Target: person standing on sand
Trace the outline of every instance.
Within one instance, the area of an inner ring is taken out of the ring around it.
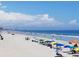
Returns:
[[[54,41],[56,40],[56,38],[53,34],[52,38],[53,36],[52,41]]]
[[[29,37],[26,38],[25,36],[25,40],[29,40]]]
[[[0,35],[2,41],[3,39],[3,38],[1,34]]]

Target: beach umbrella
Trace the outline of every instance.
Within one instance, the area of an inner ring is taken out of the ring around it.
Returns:
[[[79,43],[77,43],[78,48],[79,47]]]
[[[69,47],[71,46],[68,45],[64,46],[64,48],[71,48]]]
[[[56,44],[56,42],[52,42],[49,44],[54,45]]]
[[[74,48],[74,46],[70,46],[70,48]]]
[[[75,48],[73,49],[77,52],[79,52],[79,48]]]
[[[77,40],[73,39],[68,41],[70,42],[69,43],[74,45],[75,44],[79,43],[78,42]]]
[[[64,48],[74,48],[74,46],[71,46],[68,45],[64,46]]]
[[[56,46],[64,46],[64,44],[58,43],[57,42]]]

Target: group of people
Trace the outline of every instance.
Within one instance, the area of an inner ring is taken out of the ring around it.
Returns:
[[[56,54],[55,58],[56,57],[63,57],[63,56],[60,52],[62,51],[62,47],[61,46],[65,47],[63,48],[68,47],[69,49],[69,45],[67,46],[66,44],[66,46],[63,44],[55,42],[56,38],[55,39],[54,35],[52,39],[47,41],[48,43],[51,42],[53,43],[51,44],[46,45],[52,49],[55,48],[52,46],[55,46]],[[70,48],[70,49],[72,53],[73,54],[77,52],[75,50]],[[30,38],[29,37],[25,37],[25,40],[30,40]],[[76,43],[73,47],[78,47]],[[2,36],[0,35],[2,40],[3,40]]]
[[[62,48],[60,47],[65,47],[65,45],[60,43],[56,43],[55,40],[57,39],[53,36],[54,37],[50,40],[48,41],[51,41],[51,44],[49,45],[48,46],[53,49],[53,46],[55,46],[55,51],[56,49],[55,53],[56,51],[56,57],[63,57],[62,53],[61,55]],[[70,53],[72,54],[76,54],[77,52],[78,50],[79,52],[79,49],[77,45],[78,44],[73,44],[75,45],[69,46],[70,45],[66,46],[66,48],[70,48]]]

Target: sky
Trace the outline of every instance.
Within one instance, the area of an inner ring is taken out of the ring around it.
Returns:
[[[79,2],[75,1],[77,2],[73,1],[75,2],[70,1],[72,2],[67,1],[69,2],[65,1],[67,2],[63,1],[65,2],[59,1],[61,2],[53,1],[22,1],[24,2],[20,1],[1,1],[0,4],[0,27],[6,28],[9,29],[13,29],[28,30],[79,30]]]

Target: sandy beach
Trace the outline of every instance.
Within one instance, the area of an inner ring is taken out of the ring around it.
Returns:
[[[44,46],[34,42],[32,42],[30,41],[32,40],[26,41],[25,38],[26,37],[28,36],[19,34],[12,35],[6,32],[3,32],[1,33],[4,39],[2,40],[0,40],[0,57],[52,57],[53,53],[52,55],[52,50],[48,47]],[[33,39],[33,38],[29,36],[31,38],[29,39]]]
[[[52,48],[53,49],[49,49],[51,48],[44,45],[34,42],[31,41],[37,39],[39,40],[40,39],[50,40],[48,38],[35,36],[28,35],[16,33],[14,32],[9,32],[9,33],[6,31],[2,31],[1,34],[3,38],[3,40],[0,40],[0,57],[55,57],[56,55],[56,49]],[[69,51],[71,50],[68,48],[66,48],[62,47],[62,51],[60,51],[63,56],[66,57],[72,57],[72,54],[64,53],[62,52]],[[53,40],[58,43],[63,43],[64,45],[68,45],[70,44],[66,41],[62,40],[55,40],[57,39]],[[30,40],[25,40],[25,37],[29,37]]]

